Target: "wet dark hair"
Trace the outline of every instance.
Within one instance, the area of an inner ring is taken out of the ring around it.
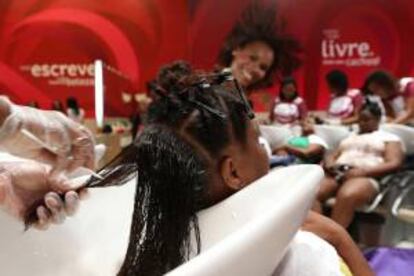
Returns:
[[[157,77],[159,99],[152,103],[149,109],[147,125],[134,142],[129,146],[109,164],[99,172],[103,176],[103,180],[93,178],[87,185],[94,187],[121,185],[138,175],[133,216],[127,253],[119,275],[161,275],[186,261],[191,253],[199,253],[201,245],[196,212],[215,203],[209,198],[207,188],[213,171],[223,149],[233,141],[238,141],[243,147],[247,140],[248,115],[245,104],[231,92],[232,88],[187,70],[179,71],[188,65],[178,62],[163,68]],[[195,234],[196,248],[190,248],[191,232]]]
[[[145,87],[146,85],[146,92],[149,97],[153,100],[156,100],[158,97],[154,90],[153,89],[153,88],[156,84],[156,80],[151,80],[147,82],[146,81]]]
[[[157,84],[165,89],[176,91],[181,90],[185,84],[185,80],[191,75],[192,69],[191,65],[187,62],[183,60],[178,60],[171,63],[161,67],[157,75],[155,84]]]
[[[360,113],[367,112],[368,112],[378,120],[381,120],[383,113],[382,115],[382,111],[378,103],[372,101],[367,98],[366,98],[362,107]]]
[[[280,86],[279,97],[281,101],[285,101],[288,100],[285,96],[283,92],[283,88],[287,85],[292,84],[294,85],[296,90],[295,91],[295,95],[293,99],[296,99],[298,96],[297,85],[296,80],[292,77],[287,77],[283,79],[282,80]]]
[[[396,81],[394,77],[388,72],[383,70],[376,70],[369,74],[365,80],[364,84],[361,90],[365,94],[373,94],[373,92],[369,90],[368,86],[372,83],[374,83],[384,88],[392,94],[397,90]]]
[[[67,108],[69,108],[73,110],[76,115],[79,115],[80,112],[78,103],[76,98],[74,97],[68,97],[66,101]]]
[[[302,53],[302,48],[299,42],[289,35],[285,33],[285,22],[276,20],[276,8],[275,4],[271,5],[267,5],[261,4],[257,1],[253,1],[244,11],[236,24],[227,36],[225,40],[224,45],[220,51],[218,57],[218,61],[222,66],[229,67],[233,60],[233,51],[237,49],[243,48],[247,45],[254,42],[262,42],[268,45],[273,52],[274,56],[274,60],[263,79],[252,85],[246,88],[249,90],[269,87],[273,84],[273,80],[275,76],[279,78],[292,74],[301,64],[300,54]]]
[[[343,95],[347,93],[348,87],[348,80],[347,76],[343,71],[339,70],[332,70],[326,74],[325,78],[329,86],[334,89],[340,92],[339,96],[340,95]]]

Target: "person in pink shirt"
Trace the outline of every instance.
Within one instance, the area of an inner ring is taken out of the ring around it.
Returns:
[[[287,77],[281,81],[280,92],[273,102],[270,113],[270,119],[271,123],[286,125],[297,125],[306,118],[307,114],[307,108],[303,98],[300,97],[297,90],[297,85],[295,79],[291,77]]]
[[[414,81],[410,81],[404,85],[398,85],[398,84],[394,76],[388,72],[383,70],[377,70],[368,75],[363,86],[366,93],[380,97],[385,108],[387,119],[390,123],[407,124],[412,123],[414,118]]]
[[[337,70],[332,70],[325,76],[331,95],[331,99],[328,110],[328,115],[330,119],[334,119],[339,121],[339,123],[352,123],[353,119],[356,117],[361,106],[363,101],[363,98],[359,90],[355,89],[349,89],[348,80],[347,75],[343,71]]]

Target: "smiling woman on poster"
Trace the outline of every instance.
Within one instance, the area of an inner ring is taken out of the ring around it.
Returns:
[[[276,5],[266,5],[258,3],[258,1],[252,1],[250,5],[245,9],[237,22],[227,36],[219,53],[218,60],[219,65],[230,69],[234,77],[243,87],[248,95],[255,90],[272,86],[274,81],[275,76],[279,78],[283,76],[291,75],[301,64],[299,56],[302,50],[298,41],[286,34],[281,22],[277,17]]]

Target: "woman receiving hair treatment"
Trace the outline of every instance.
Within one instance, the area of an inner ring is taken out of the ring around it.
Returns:
[[[132,145],[126,149],[112,162],[100,172],[104,180],[93,178],[87,185],[92,187],[120,185],[137,176],[137,184],[129,244],[126,257],[118,275],[162,275],[188,260],[192,256],[200,252],[200,233],[197,220],[197,212],[223,200],[267,173],[268,169],[267,156],[258,140],[258,134],[251,120],[252,114],[242,92],[238,90],[238,85],[225,74],[194,75],[188,64],[180,62],[163,68],[160,72],[156,91],[161,96],[150,107],[146,126]],[[358,250],[344,230],[331,222],[316,223],[320,218],[311,217],[304,227],[308,228],[326,238],[336,246],[347,244],[344,260],[361,275],[369,275],[369,269]],[[195,244],[190,243],[192,231],[195,236]],[[183,75],[179,71],[184,68],[188,68]]]
[[[220,86],[220,80],[206,81],[201,77],[194,75],[186,79],[176,80],[181,74],[180,70],[188,66],[182,62],[160,70],[158,92],[163,96],[150,107],[148,115],[148,124],[134,143],[106,168],[102,171],[103,180],[97,180],[91,185],[116,185],[131,178],[138,172],[138,179],[130,241],[125,261],[120,271],[120,275],[160,275],[174,268],[188,259],[190,254],[190,230],[194,228],[198,243],[196,248],[200,250],[196,212],[222,200],[266,173],[268,168],[266,155],[258,140],[258,135],[249,118],[250,108],[241,98],[230,82]],[[250,164],[249,159],[256,160],[255,164]]]

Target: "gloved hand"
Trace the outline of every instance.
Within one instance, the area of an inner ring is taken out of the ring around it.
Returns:
[[[63,222],[66,216],[72,216],[78,208],[80,199],[87,192],[84,190],[79,194],[73,190],[79,188],[79,183],[76,184],[67,179],[63,174],[52,171],[51,167],[45,164],[29,160],[21,160],[23,161],[5,162],[0,163],[0,207],[13,216],[19,219],[23,220],[26,211],[37,201],[44,199],[44,205],[39,206],[36,211],[38,219],[34,226],[39,229],[45,229],[52,223],[58,224]],[[64,194],[64,200],[57,194]]]
[[[84,166],[93,169],[94,165],[94,141],[93,136],[88,129],[70,119],[60,112],[40,110],[29,107],[15,105],[9,101],[6,97],[0,97],[0,119],[3,114],[4,121],[0,128],[0,149],[21,157],[27,158],[46,163],[63,168],[69,172],[80,166]],[[46,144],[49,149],[44,147],[26,135],[28,132],[38,139]]]

